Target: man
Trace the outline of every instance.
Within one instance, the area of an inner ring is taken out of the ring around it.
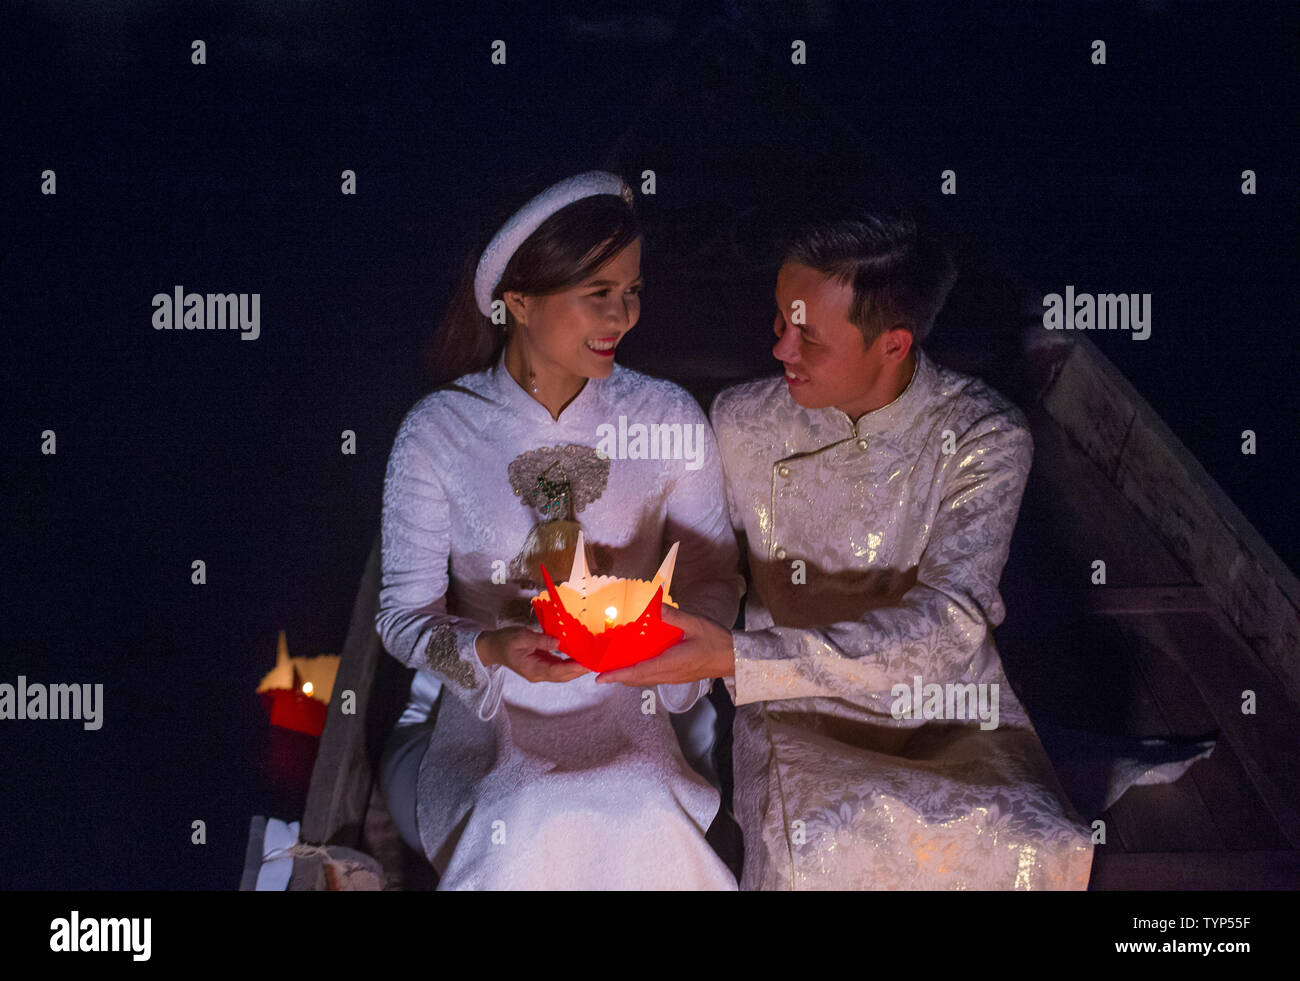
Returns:
[[[733,524],[744,539],[751,582],[743,632],[665,607],[665,619],[686,631],[683,641],[659,657],[599,679],[638,685],[722,676],[735,703],[735,809],[746,843],[742,888],[921,889],[1086,889],[1092,858],[1091,837],[1067,803],[1032,726],[1006,680],[991,632],[1006,614],[998,589],[1032,456],[1032,440],[1022,412],[982,382],[939,366],[920,349],[957,275],[949,252],[904,215],[813,224],[787,244],[776,281],[775,354],[785,374],[733,386],[717,396],[711,415],[726,473]]]

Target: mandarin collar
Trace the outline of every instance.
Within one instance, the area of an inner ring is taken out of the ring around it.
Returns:
[[[806,410],[810,420],[832,433],[845,433],[839,438],[855,438],[861,436],[882,434],[905,425],[914,418],[925,402],[934,384],[937,369],[923,350],[917,347],[913,374],[904,390],[892,401],[886,405],[866,413],[855,420],[838,408],[831,407],[815,410]],[[793,401],[787,389],[786,397]]]
[[[599,402],[602,386],[608,379],[589,378],[575,398],[562,410],[558,419],[553,419],[549,411],[517,382],[505,366],[505,353],[504,348],[491,372],[493,383],[504,405],[524,419],[555,428],[571,424]],[[613,372],[620,372],[620,367],[616,362]]]

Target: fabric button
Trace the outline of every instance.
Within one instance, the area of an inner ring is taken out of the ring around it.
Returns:
[[[789,477],[790,473],[789,466],[781,465],[778,469],[778,475],[783,478]]]
[[[783,548],[777,548],[775,552],[775,557],[779,560],[784,560],[786,557],[786,550]]]

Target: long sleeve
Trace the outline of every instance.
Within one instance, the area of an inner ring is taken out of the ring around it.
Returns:
[[[684,462],[668,494],[663,536],[665,550],[680,541],[671,590],[675,601],[682,610],[711,618],[729,629],[735,622],[746,584],[739,568],[739,554],[729,512],[723,468],[713,431],[697,404],[687,396],[686,424],[698,435],[695,458]],[[698,682],[658,686],[660,702],[671,712],[684,712],[709,690],[713,679],[703,679]]]
[[[808,628],[772,627],[734,633],[735,679],[727,685],[738,705],[765,700],[812,697],[853,698],[869,692],[888,691],[896,682],[911,685],[914,675],[940,684],[960,677],[970,668],[989,632],[1005,615],[998,584],[1007,555],[1032,457],[1032,438],[1018,411],[983,416],[957,439],[956,451],[935,473],[944,475],[941,497],[917,570],[917,580],[896,605],[871,609],[856,620]]]
[[[448,500],[433,459],[421,444],[420,413],[413,409],[401,423],[388,463],[384,486],[381,527],[382,569],[379,609],[374,623],[387,652],[408,667],[433,671],[446,688],[484,719],[492,718],[499,705],[503,681],[501,665],[488,668],[480,662],[474,646],[483,625],[446,612],[446,594],[449,584],[450,522]]]

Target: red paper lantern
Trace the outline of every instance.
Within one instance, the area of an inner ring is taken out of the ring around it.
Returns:
[[[268,710],[270,725],[318,737],[322,734],[328,712],[328,706],[337,674],[339,659],[338,655],[323,655],[309,658],[289,657],[284,630],[279,632],[276,666],[262,680],[257,690]]]
[[[606,672],[633,665],[663,652],[681,639],[683,631],[662,621],[662,603],[677,606],[668,594],[678,546],[675,542],[653,580],[623,579],[609,576],[591,577],[587,570],[583,539],[580,532],[570,578],[557,587],[543,565],[542,570],[547,590],[531,600],[543,631],[558,640],[558,650],[594,672]]]
[[[269,724],[320,738],[323,731],[328,711],[328,705],[305,694],[299,688],[289,689],[272,689],[261,693],[270,706]]]

